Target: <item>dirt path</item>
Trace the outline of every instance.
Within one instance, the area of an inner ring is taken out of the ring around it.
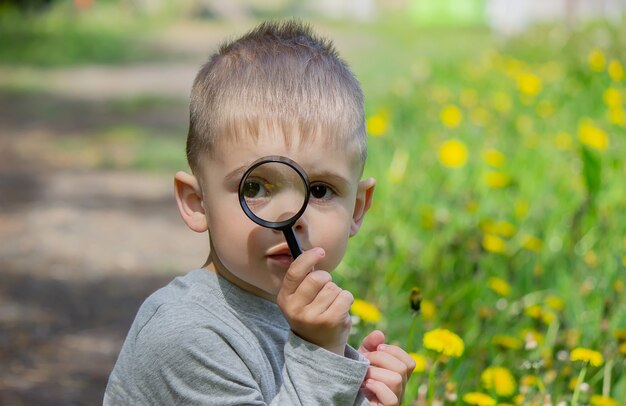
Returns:
[[[80,141],[102,128],[128,123],[148,130],[155,129],[176,132],[186,128],[186,100],[193,77],[210,39],[210,35],[197,57],[183,63],[109,67],[95,66],[45,71],[22,68],[0,68],[0,281],[0,405],[86,405],[101,404],[106,381],[137,309],[146,296],[172,279],[202,264],[207,254],[207,237],[189,231],[179,217],[173,195],[172,174],[96,169],[87,157],[71,153],[60,154],[53,149],[58,139],[71,137]],[[145,96],[172,99],[166,106],[139,108],[129,112],[111,107],[114,100]],[[174,46],[185,37],[177,32],[163,39],[165,46]],[[2,89],[7,85],[37,88],[26,92]],[[184,132],[179,148],[184,151]]]

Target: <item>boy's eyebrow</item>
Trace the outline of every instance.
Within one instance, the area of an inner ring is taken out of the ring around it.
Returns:
[[[339,187],[346,187],[350,185],[350,181],[346,178],[334,172],[330,171],[322,170],[324,171],[313,171],[308,174],[310,182],[314,182],[318,180],[323,180],[328,181]]]
[[[249,165],[245,165],[239,167],[228,173],[225,177],[225,181],[226,183],[230,183],[236,180],[239,181],[242,177],[247,169],[248,169]]]

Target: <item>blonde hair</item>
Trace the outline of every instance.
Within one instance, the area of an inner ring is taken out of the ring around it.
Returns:
[[[186,148],[187,159],[193,172],[199,167],[202,154],[213,154],[216,144],[226,140],[239,141],[257,136],[261,128],[272,131],[279,130],[289,145],[291,134],[297,134],[300,142],[324,141],[330,144],[353,149],[359,162],[364,165],[367,152],[362,93],[359,83],[344,61],[340,59],[331,42],[315,36],[309,26],[295,21],[281,22],[265,22],[237,40],[223,44],[220,48],[199,71],[192,87],[190,105],[190,122]]]

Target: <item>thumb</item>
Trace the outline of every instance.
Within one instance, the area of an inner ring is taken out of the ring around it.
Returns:
[[[364,354],[370,352],[376,351],[378,345],[383,344],[385,340],[385,336],[383,332],[379,330],[374,330],[365,337],[362,342],[358,350],[359,353]]]

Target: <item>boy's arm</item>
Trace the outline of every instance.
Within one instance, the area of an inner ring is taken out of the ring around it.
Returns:
[[[291,333],[285,348],[285,361],[282,372],[282,385],[276,389],[275,379],[269,367],[264,375],[264,368],[254,368],[268,361],[253,343],[249,343],[244,340],[233,342],[231,333],[227,340],[223,333],[209,328],[200,328],[182,320],[179,314],[190,314],[177,307],[167,309],[162,307],[137,336],[132,346],[132,351],[121,353],[120,360],[125,367],[117,369],[112,374],[105,398],[105,405],[145,404],[156,405],[189,404],[218,405],[334,405],[369,404],[360,393],[359,389],[368,367],[368,362],[349,346],[345,356],[340,356],[305,341]],[[178,321],[169,327],[163,325],[172,320]]]

